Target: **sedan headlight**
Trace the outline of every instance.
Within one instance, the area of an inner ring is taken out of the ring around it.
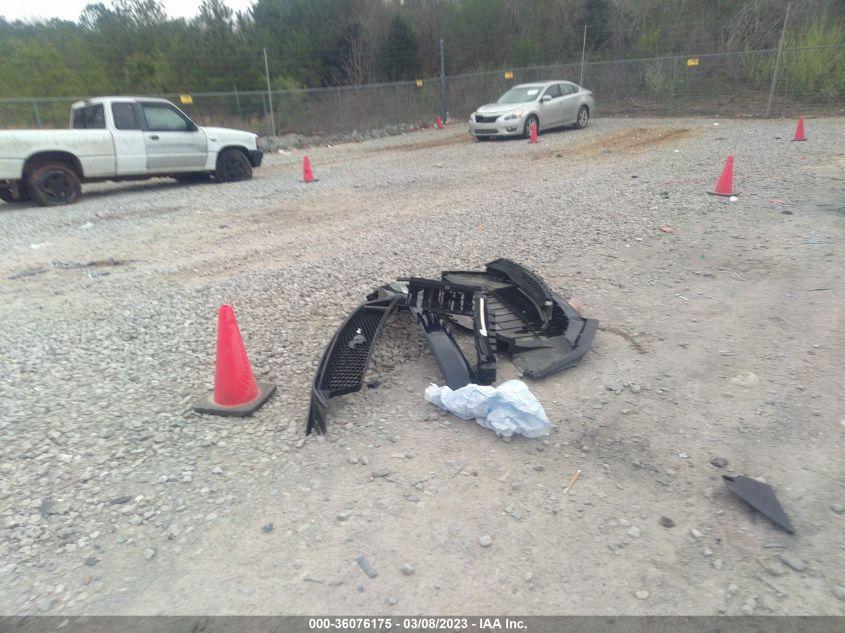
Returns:
[[[476,118],[476,113],[472,113],[469,118],[471,122],[475,122]]]
[[[523,112],[522,111],[518,111],[509,114],[503,118],[506,121],[511,120],[515,120],[522,117],[523,116]]]

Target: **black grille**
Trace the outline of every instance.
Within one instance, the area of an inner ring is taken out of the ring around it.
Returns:
[[[368,309],[364,307],[357,311],[338,335],[324,375],[320,385],[321,389],[327,390],[330,397],[358,390],[370,355],[370,349],[379,325],[386,312],[382,309]]]
[[[497,120],[500,115],[490,116],[485,116],[476,114],[475,121],[478,123],[493,123]]]

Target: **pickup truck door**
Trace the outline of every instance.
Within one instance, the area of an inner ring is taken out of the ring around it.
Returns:
[[[143,134],[147,160],[148,172],[200,171],[205,166],[207,158],[207,140],[204,132],[172,105],[162,102],[141,102],[141,108],[146,124]]]
[[[139,106],[131,101],[122,102],[113,101],[110,108],[112,121],[111,129],[114,145],[116,160],[116,175],[124,175],[143,174],[147,172],[147,159]]]

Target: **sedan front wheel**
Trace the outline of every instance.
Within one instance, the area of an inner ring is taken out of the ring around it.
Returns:
[[[523,138],[529,138],[532,123],[536,124],[537,128],[537,133],[539,134],[540,129],[538,116],[534,115],[530,115],[526,120],[524,125],[523,134],[522,133]]]

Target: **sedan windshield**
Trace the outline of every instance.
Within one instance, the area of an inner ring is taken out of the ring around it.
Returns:
[[[535,100],[539,95],[542,87],[534,86],[526,86],[524,87],[514,87],[508,91],[498,99],[497,104],[510,104],[523,103]]]

